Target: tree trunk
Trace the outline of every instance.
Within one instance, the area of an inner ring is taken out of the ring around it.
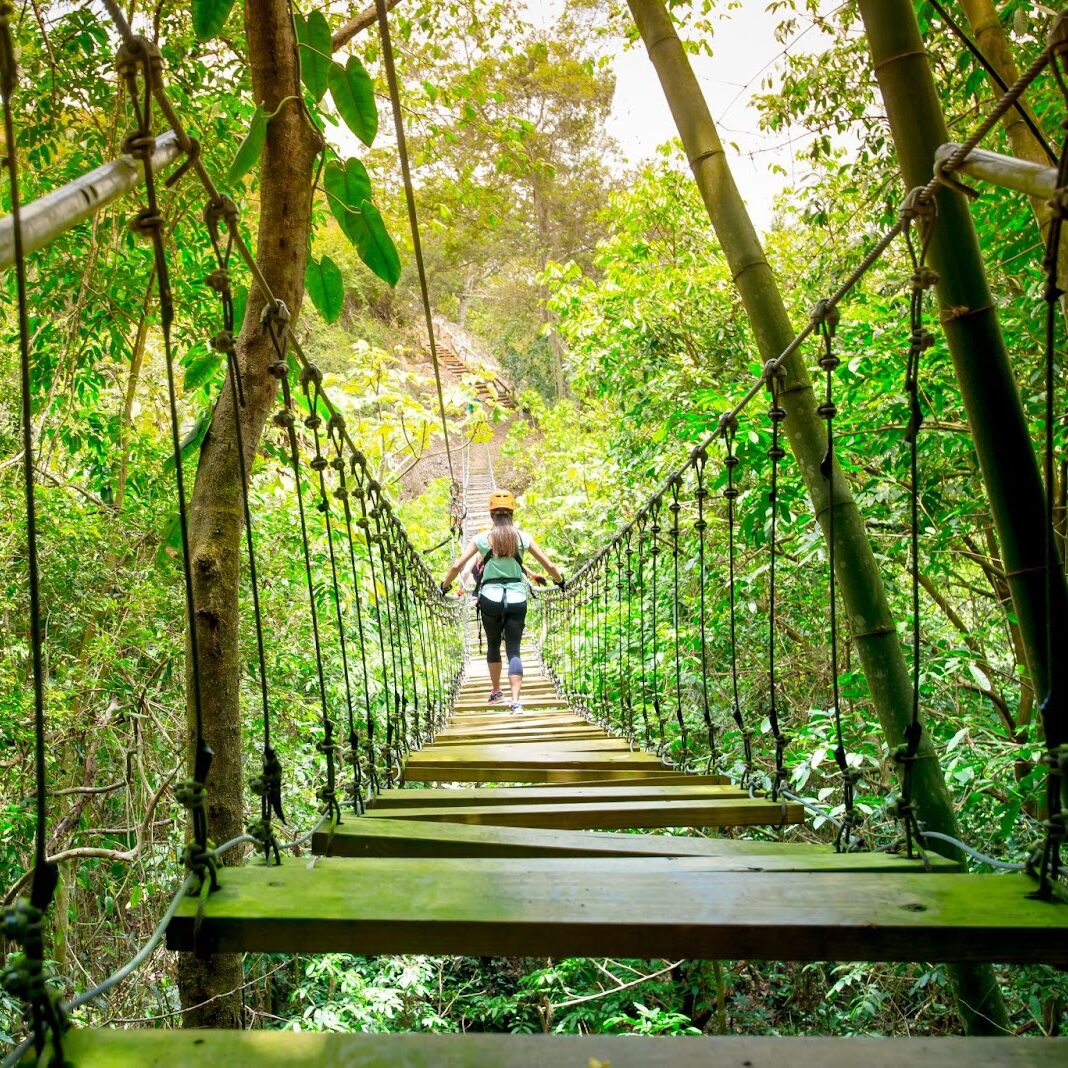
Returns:
[[[816,403],[803,357],[796,353],[784,363],[786,375],[781,402],[788,414],[783,425],[823,530],[833,507],[837,577],[851,630],[883,732],[892,750],[903,742],[912,704],[912,686],[877,564],[847,481],[836,463],[830,492],[819,468],[826,449],[826,426],[816,412]],[[627,0],[665,92],[698,185],[764,359],[778,358],[795,336],[783,299],[729,168],[719,135],[663,0]],[[913,798],[918,819],[928,828],[959,838],[955,815],[936,754],[925,733],[913,776]],[[969,1031],[979,1033],[989,1017],[999,1030],[1008,1021],[990,966],[959,966],[954,969],[962,1016]],[[963,859],[955,848],[944,850],[955,859]]]
[[[239,564],[242,553],[242,502],[230,391],[224,387],[203,445],[190,507],[190,535],[206,741],[215,754],[207,784],[209,835],[217,843],[242,833],[244,825],[238,612]],[[271,113],[285,97],[292,97],[270,122],[261,163],[257,261],[275,296],[286,304],[295,320],[299,311],[310,230],[313,168],[321,140],[303,113],[295,36],[288,0],[246,0],[245,15],[253,95]],[[186,1027],[241,1027],[242,1023],[242,964],[240,955],[228,954],[201,959],[185,954],[179,961],[179,980]],[[251,469],[264,424],[275,400],[276,383],[266,370],[274,355],[270,337],[259,325],[265,297],[253,286],[237,345],[247,406],[242,414],[247,471]],[[233,849],[225,859],[228,864],[240,863],[242,851]]]

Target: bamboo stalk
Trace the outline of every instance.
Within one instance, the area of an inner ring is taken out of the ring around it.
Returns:
[[[835,510],[834,526],[836,571],[845,609],[880,724],[891,749],[902,743],[911,712],[912,686],[881,577],[858,510],[842,472],[835,463],[830,493],[819,468],[826,448],[826,427],[816,412],[816,403],[803,357],[796,351],[785,361],[786,381],[781,402],[788,412],[784,427],[824,532],[831,509]],[[663,0],[627,0],[665,92],[698,185],[765,361],[775,358],[787,348],[794,335],[785,304],[730,169],[717,130]],[[928,828],[959,838],[955,815],[936,754],[925,735],[914,767],[913,798],[917,817]],[[955,967],[962,1015],[969,1030],[982,1030],[982,1020],[990,1017],[999,1029],[1008,1021],[989,966]],[[944,852],[954,859],[963,859],[952,846]],[[928,153],[928,174],[935,144]]]

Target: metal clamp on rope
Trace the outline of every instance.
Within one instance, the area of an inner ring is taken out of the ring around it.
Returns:
[[[228,195],[220,195],[217,200],[209,202],[204,209],[203,218],[206,225],[212,232],[217,232],[220,223],[236,222],[240,216],[236,203]]]
[[[833,336],[840,322],[841,314],[837,304],[833,303],[830,298],[821,298],[814,307],[810,317],[812,324],[816,326],[825,326],[829,334]]]
[[[128,77],[141,68],[144,72],[150,88],[154,90],[162,89],[162,73],[164,65],[161,51],[155,43],[141,35],[132,35],[122,43],[116,53],[115,68],[122,77]]]

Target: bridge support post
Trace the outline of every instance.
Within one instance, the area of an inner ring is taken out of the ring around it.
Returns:
[[[911,712],[912,684],[877,564],[849,486],[836,463],[830,492],[819,468],[826,448],[826,426],[816,411],[816,402],[802,355],[795,353],[783,363],[787,377],[780,401],[788,414],[783,424],[819,520],[825,531],[830,508],[835,510],[834,534],[838,583],[882,731],[892,749],[902,743]],[[627,0],[662,85],[685,148],[695,178],[740,295],[764,361],[779,357],[795,334],[780,291],[731,171],[716,127],[663,0]],[[990,966],[961,965],[953,967],[961,1015],[969,1033],[1003,1033],[1009,1022]],[[914,767],[913,796],[917,816],[928,829],[959,837],[955,816],[937,757],[926,736]],[[948,848],[945,855],[962,860],[956,849]]]

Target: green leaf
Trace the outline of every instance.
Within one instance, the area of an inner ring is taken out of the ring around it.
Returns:
[[[213,379],[223,359],[222,354],[205,346],[201,352],[195,355],[193,359],[188,362],[183,382],[183,390],[187,392],[199,389]]]
[[[320,11],[314,10],[306,19],[298,13],[294,16],[300,56],[302,81],[316,102],[320,101],[327,90],[332,61],[332,37],[326,19]]]
[[[351,131],[367,146],[371,146],[377,133],[378,115],[372,79],[362,63],[354,56],[350,56],[345,67],[336,62],[331,63],[328,80],[331,95],[338,112]]]
[[[361,202],[359,214],[355,218],[359,220],[355,227],[355,243],[361,259],[370,268],[372,272],[391,286],[395,286],[401,273],[400,259],[395,245],[386,228],[381,215],[376,207],[368,199]]]
[[[358,159],[349,159],[342,164],[332,160],[326,167],[323,180],[330,209],[344,232],[355,245],[356,240],[354,227],[359,224],[355,217],[362,202],[372,198],[371,180],[363,164]]]
[[[211,412],[206,412],[198,417],[197,421],[180,442],[180,452],[184,462],[192,451],[200,448],[212,422]],[[165,473],[173,472],[175,468],[175,458],[173,452],[168,452],[162,466]]]
[[[222,30],[235,0],[192,0],[192,23],[196,37],[201,41],[206,41],[216,36]]]
[[[253,116],[249,130],[241,144],[228,171],[226,181],[229,186],[236,185],[257,162],[263,150],[265,144],[269,113],[261,105]]]
[[[310,258],[305,273],[305,287],[315,307],[327,323],[333,323],[338,319],[343,305],[344,289],[341,271],[330,257],[325,256],[318,263]]]

